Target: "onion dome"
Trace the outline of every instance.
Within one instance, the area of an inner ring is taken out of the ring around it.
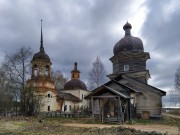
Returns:
[[[40,51],[38,53],[34,54],[32,61],[33,60],[38,60],[36,59],[40,60],[44,60],[48,62],[50,62],[50,58],[49,57],[45,52],[43,45],[43,40],[42,27],[42,19],[41,22],[41,33],[40,46]]]
[[[72,79],[66,83],[64,87],[65,90],[77,90],[78,89],[87,90],[87,88],[84,82],[78,79]]]
[[[130,31],[132,27],[130,23],[127,22],[123,27],[123,28],[125,32],[125,36],[119,41],[115,44],[114,49],[113,48],[114,55],[116,55],[122,52],[127,51],[135,51],[144,52],[144,49],[142,40],[140,38],[131,36],[131,31]]]
[[[78,89],[87,90],[87,88],[84,82],[79,79],[80,77],[80,72],[77,68],[77,62],[74,63],[74,68],[71,72],[71,80],[66,83],[64,87],[65,90],[77,90]]]
[[[35,54],[34,53],[33,60],[41,59],[39,60],[45,60],[49,62],[50,62],[50,58],[49,57],[46,53],[40,52],[39,52]]]

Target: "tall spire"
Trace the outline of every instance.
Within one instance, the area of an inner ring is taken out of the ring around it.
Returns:
[[[41,33],[40,46],[40,52],[45,53],[43,45],[43,39],[42,26],[42,19],[41,22]]]

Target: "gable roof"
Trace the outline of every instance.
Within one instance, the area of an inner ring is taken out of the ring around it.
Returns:
[[[137,90],[133,87],[130,86],[126,84],[124,84],[118,81],[118,80],[123,79],[124,79],[131,83],[135,86],[138,85],[142,87],[148,88],[150,90],[159,94],[163,96],[166,95],[166,92],[162,90],[152,86],[148,84],[144,83],[140,81],[130,77],[126,75],[118,75],[118,76],[97,88],[93,90],[91,94],[88,95],[84,98],[89,98],[99,92],[103,90],[104,88],[109,90],[114,93],[122,97],[127,98],[131,98],[127,95],[123,95],[125,94],[121,92],[110,87],[108,86],[112,83],[115,83],[121,86],[123,89],[132,91],[136,93],[142,94],[143,93]]]
[[[121,86],[121,87],[123,86],[119,83],[113,81],[115,80],[110,80],[109,82],[105,83],[106,84],[99,86],[101,87],[98,87],[91,92],[93,93],[91,93],[85,97],[85,99],[89,98],[94,95],[98,93],[99,92],[103,92],[105,88],[106,89],[109,90],[111,92],[120,96],[120,97],[127,98],[132,98],[130,96],[126,94],[121,91],[114,89],[108,86],[113,83],[114,83]],[[127,90],[131,90],[131,88],[128,88],[129,89]],[[126,89],[125,87],[125,92],[127,89],[127,87]]]
[[[130,77],[126,75],[122,75],[122,79],[123,78],[131,82],[132,84],[133,82],[135,86],[136,85],[138,84],[144,87],[148,88],[154,92],[156,92],[162,95],[162,96],[166,95],[166,92],[160,89],[155,87],[148,84],[135,79]]]
[[[112,92],[122,97],[128,99],[126,98],[131,98],[131,97],[119,91],[113,89],[107,86],[103,86]]]
[[[58,92],[58,96],[62,99],[69,101],[79,102],[83,101],[82,100],[75,96],[70,93],[60,92]]]

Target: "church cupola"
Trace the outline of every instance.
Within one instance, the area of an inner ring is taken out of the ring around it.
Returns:
[[[133,52],[131,51],[136,52],[144,52],[144,49],[142,40],[140,38],[131,36],[131,28],[132,28],[131,24],[127,22],[123,27],[123,28],[125,32],[125,36],[115,44],[113,51],[114,51],[114,55],[118,55],[120,53],[129,51]]]
[[[130,23],[127,22],[123,27],[124,31],[125,31],[125,35],[131,35],[131,31],[130,31],[132,27]]]
[[[40,44],[40,48],[38,53],[35,53],[31,62],[32,64],[32,78],[35,77],[39,77],[41,76],[46,77],[50,77],[51,75],[50,76],[51,70],[51,66],[52,64],[49,57],[45,52],[45,50],[43,44],[43,39],[42,24],[42,19],[41,21],[41,31]]]
[[[79,89],[83,90],[87,90],[86,84],[82,81],[80,79],[80,72],[77,68],[77,62],[74,63],[74,68],[71,72],[71,80],[70,80],[65,84],[64,89],[65,90],[79,90]]]
[[[79,79],[80,77],[80,72],[77,68],[77,62],[75,62],[74,65],[74,70],[71,71],[71,79]]]
[[[112,61],[113,67],[113,73],[107,76],[111,79],[112,79],[118,75],[121,74],[133,74],[132,76],[137,79],[146,83],[149,77],[150,77],[149,72],[146,68],[146,61],[151,58],[150,57],[148,52],[144,52],[144,49],[142,40],[138,37],[133,37],[131,34],[131,28],[132,28],[131,24],[127,22],[123,27],[125,33],[124,37],[119,40],[115,45],[113,50],[114,54],[114,56],[110,58],[111,63]]]
[[[44,48],[43,43],[43,39],[42,26],[42,19],[41,22],[41,33],[40,44],[40,48],[38,53],[34,54],[32,61],[35,60],[43,60],[44,61],[52,63],[51,62],[49,56],[46,54]]]

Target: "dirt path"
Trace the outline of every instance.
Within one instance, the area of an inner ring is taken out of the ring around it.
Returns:
[[[133,128],[137,130],[146,131],[156,131],[162,133],[166,133],[167,131],[168,135],[175,134],[179,135],[178,134],[178,132],[180,133],[179,129],[177,129],[179,128],[174,126],[160,125],[113,125],[97,124],[87,124],[71,123],[65,123],[61,125],[65,126],[80,127],[88,127],[86,128],[90,127],[105,128],[116,127],[120,127],[118,126],[129,128]]]
[[[179,128],[174,126],[160,125],[123,125],[123,127],[133,128],[138,130],[147,131],[156,131],[162,133],[168,133],[168,135],[175,134],[179,135],[178,134],[179,132]]]
[[[173,118],[177,118],[180,119],[180,116],[171,114],[163,113],[164,116],[168,116]]]

